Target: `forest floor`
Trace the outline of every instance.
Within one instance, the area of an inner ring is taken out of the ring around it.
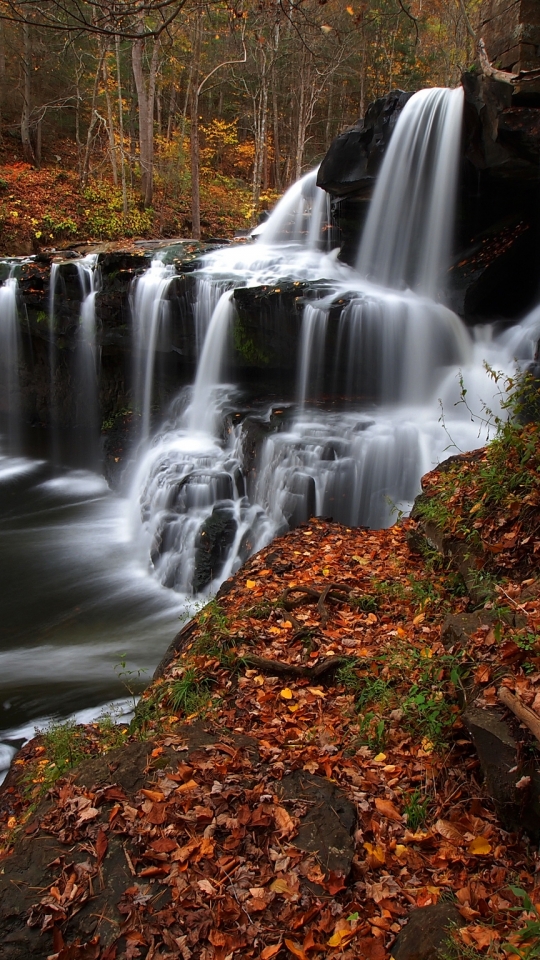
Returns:
[[[16,758],[0,798],[3,843],[0,885],[0,928],[6,958],[45,957],[66,960],[281,958],[367,958],[531,958],[540,956],[540,899],[537,765],[540,745],[529,730],[540,717],[540,582],[537,575],[540,520],[540,428],[510,426],[487,449],[459,457],[427,476],[415,516],[385,530],[350,529],[317,517],[257,553],[181,631],[139,703],[131,727],[117,727],[108,720],[85,727],[59,726],[32,740]],[[515,799],[496,804],[468,731],[467,710],[494,711],[509,731],[500,742],[515,752],[516,765],[508,770]],[[401,931],[411,917],[432,918],[416,931],[413,951]],[[515,716],[516,705],[529,711],[526,727]],[[440,550],[434,549],[429,525],[442,536]],[[519,826],[529,817],[531,840]]]
[[[105,241],[128,241],[134,238],[189,237],[191,233],[191,188],[189,172],[176,164],[160,173],[159,166],[156,171],[154,206],[145,210],[135,188],[128,186],[128,213],[124,217],[121,187],[114,185],[110,177],[91,178],[86,186],[82,186],[76,168],[76,159],[60,148],[63,153],[57,164],[36,168],[18,158],[0,150],[0,256],[33,255],[46,248],[67,248],[71,245]],[[201,171],[201,227],[203,239],[231,237],[235,232],[250,229],[251,193],[248,184],[234,177],[220,174],[204,167]],[[273,194],[269,202],[276,200]]]

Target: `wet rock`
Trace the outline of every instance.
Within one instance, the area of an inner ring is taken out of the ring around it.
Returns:
[[[292,477],[285,499],[283,507],[283,513],[291,530],[302,524],[307,522],[316,513],[316,490],[314,478],[306,474],[296,472]]]
[[[408,922],[398,936],[392,948],[392,960],[438,960],[443,957],[445,943],[448,939],[452,928],[464,926],[465,922],[456,906],[446,903],[440,903],[430,906],[414,909],[410,913]]]
[[[398,90],[394,90],[369,105],[365,119],[360,120],[348,130],[334,139],[320,166],[317,179],[317,185],[334,196],[343,197],[373,183],[392,133],[403,108],[413,94]]]
[[[524,829],[536,842],[540,837],[540,775],[533,764],[523,762],[518,745],[509,722],[503,719],[501,713],[493,708],[481,709],[472,705],[462,715],[463,722],[470,735],[479,759],[486,790],[494,802],[499,818],[507,830]]]
[[[356,821],[356,813],[355,808],[336,785],[327,780],[300,770],[296,770],[280,782],[278,790],[283,798],[298,803],[300,807],[305,803],[307,810],[301,818],[300,829],[293,842],[299,849],[316,854],[321,866],[325,871],[335,873],[346,878],[350,872],[355,849],[352,836]]]
[[[195,592],[199,592],[207,586],[221,571],[226,561],[229,550],[234,540],[237,529],[237,522],[230,507],[216,506],[209,517],[204,522],[199,533],[195,559],[195,568],[193,580],[193,588]]]

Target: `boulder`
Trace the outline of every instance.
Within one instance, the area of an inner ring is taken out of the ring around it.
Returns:
[[[355,851],[353,836],[356,820],[356,809],[337,785],[328,780],[301,770],[297,770],[279,782],[278,791],[283,798],[299,805],[301,809],[304,803],[307,808],[301,817],[300,828],[293,841],[294,845],[303,851],[315,853],[324,871],[347,878],[350,872]]]
[[[481,708],[470,706],[462,715],[463,722],[470,735],[479,759],[487,794],[492,798],[499,817],[505,828],[509,830],[524,829],[536,843],[540,837],[540,775],[533,764],[523,759],[519,745],[514,736],[510,723],[503,718],[501,712],[493,708]]]
[[[438,960],[446,955],[445,944],[449,938],[452,928],[464,926],[465,922],[454,904],[441,902],[434,905],[413,909],[410,914],[408,922],[398,936],[392,948],[392,960]]]
[[[224,565],[237,531],[237,522],[231,509],[223,505],[217,505],[202,525],[199,532],[195,558],[195,569],[193,579],[193,588],[195,592],[199,592],[209,585],[214,578],[218,576]]]

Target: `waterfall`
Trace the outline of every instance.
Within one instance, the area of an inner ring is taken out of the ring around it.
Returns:
[[[169,306],[166,295],[174,274],[174,268],[156,259],[145,273],[135,280],[131,300],[133,327],[133,388],[135,409],[141,412],[140,440],[145,443],[149,439],[151,413],[153,394],[156,351],[160,335],[169,315]]]
[[[58,464],[60,460],[60,438],[58,420],[57,373],[56,321],[55,310],[55,298],[59,266],[59,262],[52,262],[50,267],[49,290],[49,380],[50,385],[49,392],[49,411],[50,433],[51,456],[54,463]]]
[[[191,403],[187,413],[189,430],[193,432],[203,432],[212,433],[215,425],[216,414],[214,389],[220,382],[224,366],[227,343],[234,312],[231,293],[227,290],[221,296],[212,314],[208,327],[197,371]]]
[[[433,298],[440,283],[441,274],[447,266],[452,236],[463,109],[463,91],[461,87],[453,90],[435,88],[419,91],[408,101],[399,118],[380,170],[363,235],[357,263],[360,275],[386,287],[408,287]]]
[[[0,383],[2,390],[2,410],[7,438],[7,448],[10,453],[18,453],[20,438],[21,413],[20,406],[19,371],[20,333],[17,304],[18,282],[12,275],[0,287]]]
[[[307,174],[291,187],[277,205],[267,221],[255,229],[254,233],[265,246],[283,243],[297,244],[308,250],[329,249],[331,238],[330,198],[328,194],[316,185],[318,169]]]
[[[99,285],[99,274],[96,270],[97,255],[90,255],[76,262],[83,298],[81,306],[79,330],[75,352],[75,377],[77,388],[75,400],[76,415],[77,440],[80,451],[79,461],[95,469],[99,463],[99,435],[100,431],[99,410],[99,375],[100,359],[96,341],[96,323],[95,300]]]
[[[327,515],[347,525],[386,526],[392,519],[394,509],[409,510],[419,487],[420,476],[446,455],[449,438],[441,427],[438,395],[445,397],[447,423],[463,450],[479,444],[476,427],[453,408],[458,368],[467,369],[481,390],[486,382],[476,376],[485,345],[474,344],[460,319],[436,299],[451,240],[462,110],[462,91],[428,90],[411,97],[397,124],[377,182],[356,269],[341,264],[327,251],[331,237],[327,196],[316,187],[316,173],[307,174],[285,194],[266,223],[257,229],[255,244],[226,247],[204,256],[196,276],[195,313],[199,361],[189,406],[173,406],[138,469],[132,499],[138,543],[162,583],[184,592],[209,592],[250,553],[278,534],[314,515]],[[317,283],[317,298],[304,303],[298,346],[295,405],[278,428],[271,411],[229,416],[238,407],[232,386],[223,384],[235,307],[230,286],[273,287],[292,277]],[[153,299],[145,311],[157,318],[168,279],[163,267],[154,266],[138,283],[146,283]],[[151,356],[155,341],[152,324],[139,339]]]
[[[299,356],[297,380],[297,395],[299,406],[304,407],[308,390],[320,391],[320,384],[324,367],[324,354],[326,339],[328,312],[310,304],[306,304],[303,313],[299,349]]]

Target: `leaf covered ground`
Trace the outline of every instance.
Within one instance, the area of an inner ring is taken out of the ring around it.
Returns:
[[[467,642],[448,641],[447,620],[472,609],[461,577],[433,551],[411,552],[408,542],[417,525],[411,519],[384,531],[353,530],[315,518],[255,555],[182,632],[173,657],[140,700],[131,728],[118,731],[93,726],[73,732],[78,752],[93,757],[72,773],[45,736],[31,742],[17,761],[2,797],[4,874],[9,877],[21,848],[49,838],[55,845],[43,888],[25,892],[29,906],[23,918],[29,932],[55,960],[158,958],[358,958],[387,960],[411,909],[444,901],[456,903],[464,925],[452,935],[444,951],[449,958],[538,956],[538,852],[522,833],[504,831],[482,783],[478,761],[460,716],[465,697],[478,705],[498,703],[498,690],[505,686],[540,714],[540,600],[532,560],[522,577],[522,558],[494,581],[490,599],[484,600],[476,629]],[[288,794],[286,784],[299,775],[333,785],[353,808],[355,816],[347,871],[301,843],[302,825],[316,801]],[[520,749],[536,762],[537,743],[516,721]],[[538,545],[532,532],[528,543],[514,542],[534,557]],[[131,779],[121,771],[131,752],[137,758]],[[435,495],[437,474],[430,474],[425,485]],[[452,506],[458,514],[463,505],[458,496]]]

